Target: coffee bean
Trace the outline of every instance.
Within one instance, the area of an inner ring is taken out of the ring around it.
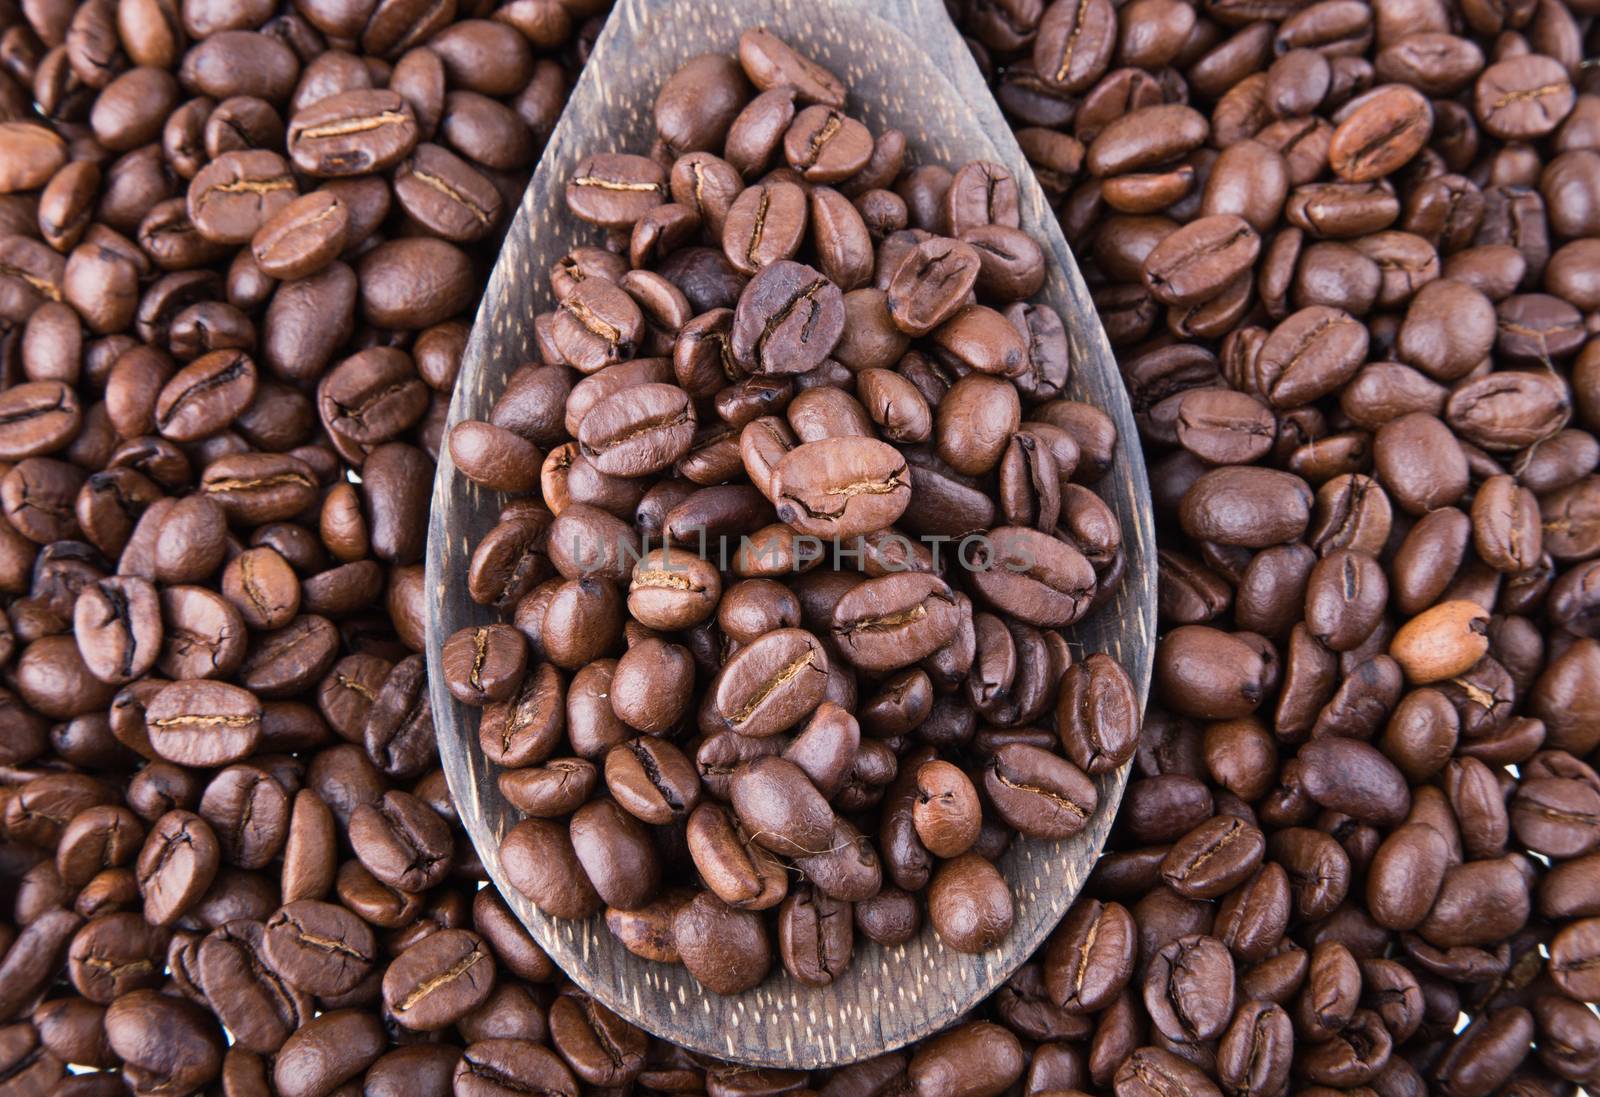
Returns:
[[[465,703],[478,705],[507,700],[521,680],[526,663],[526,644],[521,634],[507,625],[493,625],[485,627],[461,629],[450,638],[446,646],[447,681],[454,696]]]
[[[1520,140],[1538,137],[1550,132],[1574,106],[1574,95],[1570,80],[1553,58],[1536,54],[1499,61],[1479,74],[1474,89],[1474,111],[1480,122],[1490,134],[1503,140]]]
[[[287,128],[286,141],[292,161],[299,170],[313,176],[330,177],[364,174],[389,168],[411,151],[418,139],[416,121],[409,103],[393,90],[360,89],[329,96],[295,113]]]
[[[579,164],[574,175],[566,184],[566,201],[573,214],[588,222],[608,228],[630,228],[640,217],[665,200],[666,183],[665,174],[655,162],[645,157],[616,153],[590,156]]]
[[[728,348],[737,364],[753,373],[769,376],[807,373],[817,367],[834,350],[843,332],[845,316],[841,291],[815,269],[790,259],[793,248],[779,248],[760,268],[740,294],[735,308]],[[748,244],[751,255],[758,248],[770,252],[769,239],[782,227],[785,208],[781,205],[769,215],[763,213],[762,236]],[[737,228],[741,212],[736,207],[729,217],[729,234]],[[770,228],[764,218],[774,217]],[[803,225],[794,231],[798,237]]]
[[[579,1089],[570,1072],[557,1055],[543,1046],[528,1040],[503,1038],[477,1040],[466,1048],[454,1070],[453,1088],[473,1097],[495,1097],[531,1088],[568,1097],[575,1097]]]
[[[453,844],[447,824],[427,805],[409,793],[391,790],[377,802],[358,805],[351,813],[349,822],[350,840],[363,866],[382,882],[409,892],[420,892],[437,883],[449,869],[453,853]]]
[[[785,968],[799,981],[808,986],[827,986],[849,966],[853,943],[852,911],[850,906],[806,888],[789,894],[780,910],[778,924],[779,954]]]
[[[244,244],[269,220],[292,202],[297,197],[297,188],[286,162],[277,153],[262,149],[228,152],[214,160],[190,181],[187,202],[188,219],[205,240],[221,244]]]
[[[273,1066],[273,1084],[280,1092],[298,1097],[332,1091],[367,1069],[381,1054],[385,1043],[381,1025],[374,1015],[351,1009],[327,1011],[296,1031],[278,1052]]]
[[[202,1008],[186,1000],[148,990],[137,990],[116,999],[105,1011],[105,1037],[112,1051],[123,1061],[123,1070],[165,1079],[182,1088],[201,1087],[220,1073],[223,1051],[222,1037],[214,1021]]]
[[[340,995],[354,988],[372,969],[376,959],[376,942],[368,926],[342,907],[313,900],[300,900],[281,907],[265,924],[264,956],[273,969],[294,985],[307,992],[324,996]]]
[[[687,816],[695,810],[701,795],[700,781],[690,760],[672,744],[650,737],[640,737],[611,749],[605,758],[605,778],[609,789],[622,807],[646,823],[661,825]]]
[[[1083,555],[1069,544],[1033,530],[1016,527],[998,527],[984,536],[971,580],[980,594],[998,609],[1040,627],[1061,627],[1080,619],[1087,612],[1094,585],[1093,569]]]
[[[1341,178],[1351,182],[1363,182],[1387,176],[1406,164],[1426,145],[1433,128],[1432,108],[1422,93],[1404,84],[1393,84],[1377,90],[1352,105],[1332,135],[1329,151],[1330,165]]]
[[[628,390],[624,401],[621,394],[597,405],[584,419],[580,431],[580,444],[585,455],[603,474],[624,476],[642,476],[661,470],[689,450],[697,423],[691,401],[683,390],[671,385],[648,385]]]
[[[350,219],[349,207],[334,192],[316,191],[298,198],[277,213],[258,230],[251,242],[252,254],[260,270],[269,276],[286,280],[307,277],[323,269],[338,257],[348,242]]]
[[[296,1029],[310,1020],[313,1012],[311,997],[301,989],[287,984],[263,961],[263,934],[261,924],[239,918],[218,928],[201,940],[197,952],[197,968],[201,986],[215,1011],[241,1046],[267,1055],[278,1050]]]
[[[220,766],[248,756],[254,749],[261,734],[262,712],[260,701],[250,692],[222,682],[190,681],[173,683],[161,689],[147,705],[145,716],[152,747],[170,760],[189,765]]]
[[[1017,830],[1031,837],[1056,839],[1068,837],[1082,830],[1098,803],[1097,793],[1086,775],[1069,763],[1041,748],[1018,743],[1005,746],[997,750],[984,772],[984,789],[1000,817]]]
[[[918,836],[933,855],[946,858],[958,856],[970,848],[977,839],[982,819],[981,806],[971,781],[957,768],[946,762],[932,760],[918,769],[916,777],[917,796],[912,813]]]
[[[744,764],[734,774],[731,800],[740,822],[755,843],[780,854],[791,856],[814,854],[828,848],[833,829],[833,812],[802,771],[792,763],[778,757],[763,757]]]
[[[829,661],[820,643],[809,632],[799,629],[777,629],[740,650],[727,663],[714,684],[710,704],[719,724],[747,737],[764,737],[786,730],[808,714],[823,698]]]
[[[11,119],[0,131],[0,148],[4,148],[8,170],[0,180],[0,190],[8,194],[42,187],[66,161],[66,143],[46,126]]]
[[[465,929],[440,929],[405,950],[389,966],[383,977],[383,997],[385,1006],[402,1026],[419,1031],[433,1031],[453,1023],[485,1001],[494,983],[494,962],[485,942],[477,934]]]
[[[962,953],[980,953],[994,947],[1010,930],[1014,915],[1013,902],[1005,880],[991,864],[975,853],[969,852],[941,864],[934,874],[928,892],[929,921],[943,943]]]
[[[762,910],[777,906],[787,893],[787,877],[781,862],[763,847],[753,844],[735,817],[719,806],[707,803],[695,809],[688,820],[687,841],[690,854],[707,887],[730,906],[754,910]]]
[[[784,136],[783,145],[786,161],[810,183],[837,183],[849,178],[865,167],[873,151],[873,136],[863,124],[830,106],[815,104],[799,111]]]
[[[503,840],[500,853],[510,882],[543,911],[555,917],[584,917],[598,909],[599,899],[576,857],[564,826],[537,819],[526,819],[516,825]]]
[[[716,993],[726,995],[739,993],[761,983],[771,964],[770,941],[760,916],[728,906],[710,892],[703,892],[679,909],[673,920],[673,937],[686,968],[702,985]]]
[[[835,75],[805,56],[764,27],[744,32],[740,38],[738,50],[739,61],[746,75],[757,88],[765,90],[781,86],[792,86],[803,99],[836,108],[844,107],[845,87]]]

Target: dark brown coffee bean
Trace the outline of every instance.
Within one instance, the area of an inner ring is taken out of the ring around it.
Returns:
[[[1098,804],[1098,796],[1092,782],[1076,767],[1044,750],[1022,744],[1012,744],[997,750],[984,772],[984,786],[989,799],[1002,819],[1017,830],[1031,837],[1057,839],[1071,836],[1084,828]]]
[[[1359,183],[1387,176],[1406,164],[1427,144],[1433,125],[1432,108],[1422,93],[1404,84],[1391,84],[1364,97],[1350,109],[1333,133],[1329,150],[1330,167],[1344,180]]]
[[[1031,529],[1000,527],[977,539],[978,547],[971,558],[974,569],[971,579],[980,594],[1001,611],[1041,627],[1062,627],[1081,618],[1087,612],[1094,585],[1093,569],[1080,551],[1067,543]]]
[[[596,405],[584,418],[580,431],[580,442],[584,454],[603,474],[623,476],[642,476],[657,472],[682,456],[692,443],[697,421],[687,393],[672,385],[646,385],[630,389]]]
[[[175,810],[162,815],[153,825],[138,859],[136,870],[140,892],[145,904],[145,918],[155,925],[170,925],[198,902],[215,877],[220,860],[220,851],[214,832],[205,820],[187,811]]]
[[[731,908],[709,892],[702,892],[678,910],[673,921],[673,936],[686,968],[703,985],[718,994],[736,994],[760,984],[771,965],[771,944],[760,915]]]
[[[1553,58],[1540,55],[1529,55],[1499,61],[1481,73],[1474,87],[1474,110],[1481,125],[1492,135],[1503,140],[1526,140],[1546,135],[1567,115],[1574,103],[1574,93],[1569,78]]]
[[[612,801],[596,800],[585,804],[572,815],[569,827],[574,852],[596,891],[607,905],[622,910],[637,909],[652,898],[660,882],[660,862],[644,825]]]
[[[284,159],[275,152],[261,149],[229,152],[214,160],[190,182],[187,201],[188,217],[194,227],[206,240],[221,244],[245,244],[269,220],[292,202],[297,195],[297,187]]]
[[[1110,61],[1116,38],[1116,13],[1110,5],[1093,2],[1078,6],[1056,3],[1050,5],[1040,23],[1032,58],[1039,79],[1052,89],[1073,93],[1085,91],[1103,74]]]
[[[703,882],[722,900],[732,906],[745,909],[762,910],[777,906],[786,895],[788,883],[784,867],[770,851],[752,843],[735,816],[718,806],[708,803],[700,806],[690,816],[687,829],[688,848]]]
[[[809,182],[826,184],[839,182],[849,178],[865,167],[873,151],[873,137],[865,126],[837,109],[819,103],[805,108],[796,115],[783,138],[785,160]]]
[[[1167,237],[1149,253],[1144,265],[1144,281],[1147,288],[1160,302],[1171,305],[1197,304],[1214,296],[1255,261],[1260,249],[1260,237],[1242,218],[1230,215],[1216,215],[1200,219]]]
[[[348,1009],[325,1012],[296,1031],[278,1052],[273,1066],[273,1082],[276,1089],[289,1097],[312,1097],[317,1094],[334,1092],[347,1081],[359,1075],[381,1056],[385,1043],[382,1025],[374,1014]]]
[[[306,277],[323,269],[343,252],[349,238],[350,214],[348,205],[333,192],[317,191],[302,196],[280,210],[257,231],[251,242],[251,252],[259,269],[268,276],[286,280]]]
[[[453,695],[463,702],[480,706],[496,701],[506,701],[522,679],[527,657],[526,644],[522,635],[509,625],[496,625],[461,629],[446,642],[446,678]]]
[[[383,883],[415,894],[439,882],[449,870],[454,849],[448,826],[441,817],[416,796],[393,789],[375,803],[360,804],[351,813],[349,823],[350,840],[363,866]]]
[[[836,604],[833,611],[832,632],[846,658],[866,670],[882,672],[905,666],[937,651],[953,638],[961,619],[952,589],[935,576],[924,573],[905,573],[866,580],[846,593]]]
[[[441,929],[406,949],[389,966],[383,975],[383,998],[386,1009],[406,1028],[421,1031],[433,1031],[455,1022],[485,1001],[494,984],[494,961],[485,941],[470,929]]]
[[[467,1047],[454,1069],[453,1092],[459,1092],[465,1097],[503,1097],[508,1094],[534,1089],[563,1097],[575,1097],[579,1088],[567,1067],[555,1053],[532,1041],[512,1038],[490,1038],[476,1041]]]
[[[137,990],[116,999],[107,1009],[104,1021],[108,1046],[123,1061],[123,1071],[161,1079],[180,1088],[201,1087],[220,1072],[223,1049],[221,1034],[213,1018],[193,1002],[148,990]]]
[[[1137,745],[1136,701],[1132,684],[1123,668],[1107,654],[1095,653],[1070,668],[1061,680],[1056,711],[1056,727],[1067,756],[1089,774],[1096,775],[1113,770],[1131,757]]]
[[[376,958],[375,939],[366,924],[341,907],[319,901],[301,900],[281,907],[265,924],[264,954],[271,967],[292,984],[309,993],[332,997],[352,989],[371,971]]]
[[[762,91],[781,86],[792,86],[803,99],[838,108],[844,107],[845,89],[841,81],[825,68],[802,55],[767,29],[759,28],[746,31],[741,35],[738,50],[740,64],[753,84]]]
[[[808,986],[827,986],[850,964],[853,938],[852,911],[849,903],[842,903],[806,888],[791,894],[780,910],[778,926],[780,955],[785,967],[799,981]]]
[[[357,175],[384,170],[407,156],[418,140],[417,122],[409,103],[394,90],[359,89],[328,96],[296,112],[289,123],[285,140],[295,166],[306,174],[323,177]]]
[[[1045,961],[1045,980],[1050,997],[1061,1007],[1075,1013],[1096,1011],[1109,1004],[1128,982],[1133,973],[1137,937],[1131,916],[1125,908],[1117,904],[1089,900],[1076,903],[1051,939]]]
[[[261,733],[262,709],[259,700],[250,692],[222,682],[188,681],[168,684],[148,703],[145,716],[152,746],[164,757],[186,765],[209,766],[225,765],[248,756],[254,749]]]
[[[976,853],[969,852],[939,865],[928,887],[928,919],[944,944],[960,952],[975,953],[986,951],[999,943],[1010,931],[1014,917],[1013,901],[1005,880],[993,866]]]
[[[565,826],[544,820],[528,819],[516,824],[502,842],[501,855],[510,882],[544,912],[555,917],[576,918],[589,916],[599,908],[599,899],[576,857]]]
[[[762,264],[760,270],[739,296],[728,346],[736,362],[753,373],[764,375],[804,374],[818,367],[833,350],[843,332],[845,316],[842,296],[838,288],[809,266],[789,260],[792,249]],[[730,213],[729,232],[733,231],[736,216]]]
[[[779,518],[800,532],[816,536],[846,539],[889,527],[904,511],[912,493],[905,460],[895,449],[872,438],[828,438],[804,444],[783,455],[777,466],[773,495]]]

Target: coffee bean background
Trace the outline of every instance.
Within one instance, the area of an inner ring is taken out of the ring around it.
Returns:
[[[440,3],[17,0],[0,6],[0,590],[5,591],[0,777],[0,1084],[17,1093],[425,1094],[508,1090],[995,1097],[1006,1092],[1567,1094],[1600,1070],[1597,713],[1592,563],[1596,553],[1600,93],[1594,6],[1560,1],[980,0],[950,6],[1074,244],[1139,413],[1161,536],[1162,637],[1154,694],[1109,852],[1042,953],[946,1034],[841,1071],[748,1070],[653,1041],[565,983],[483,880],[437,771],[419,657],[431,601],[419,568],[433,467],[461,348],[498,240],[605,11],[583,0]],[[924,172],[900,199],[932,229],[942,177]],[[887,936],[916,915],[888,902],[857,914]]]

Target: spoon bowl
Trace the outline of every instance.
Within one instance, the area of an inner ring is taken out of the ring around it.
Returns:
[[[655,138],[652,108],[658,88],[685,60],[709,51],[735,55],[742,30],[763,25],[839,76],[851,90],[847,111],[874,130],[903,129],[915,161],[956,166],[974,158],[1000,162],[1013,173],[1020,195],[1022,227],[1044,246],[1051,269],[1038,299],[1054,305],[1066,323],[1073,364],[1067,396],[1094,404],[1110,415],[1119,432],[1113,467],[1096,488],[1122,521],[1127,576],[1108,605],[1066,633],[1076,657],[1105,651],[1124,663],[1143,702],[1152,670],[1156,610],[1153,508],[1132,410],[1087,290],[1047,201],[940,0],[808,0],[618,0],[515,216],[467,345],[448,423],[485,418],[511,372],[536,358],[533,318],[553,305],[546,271],[572,247],[599,243],[599,232],[567,214],[562,188],[582,157],[595,151],[645,151]],[[496,786],[497,771],[478,747],[477,712],[455,701],[442,681],[440,652],[444,639],[459,628],[495,619],[467,596],[467,565],[476,544],[495,523],[503,498],[476,486],[457,471],[445,447],[439,459],[427,554],[427,588],[437,603],[427,622],[431,697],[443,765],[459,816],[491,879],[534,938],[583,991],[636,1025],[694,1051],[754,1065],[808,1069],[865,1059],[930,1035],[956,1021],[1012,974],[1040,945],[1077,896],[1111,829],[1129,767],[1096,778],[1100,802],[1085,831],[1063,841],[1014,840],[999,865],[1016,902],[1013,931],[999,948],[974,956],[946,948],[927,924],[905,945],[887,949],[858,936],[853,962],[842,976],[823,989],[800,985],[777,964],[761,986],[727,998],[704,990],[684,968],[648,962],[629,953],[608,931],[600,915],[575,922],[548,917],[509,885],[499,854],[501,840],[520,818]]]

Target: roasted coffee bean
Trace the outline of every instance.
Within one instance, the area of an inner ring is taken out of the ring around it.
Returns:
[[[911,572],[866,580],[842,596],[833,608],[832,634],[848,661],[866,670],[878,672],[893,670],[926,657],[945,646],[955,635],[962,618],[953,590],[938,577],[924,573]]]
[[[508,700],[522,678],[527,659],[526,642],[519,632],[507,625],[493,625],[479,628],[466,628],[452,635],[446,646],[447,681],[454,696],[465,703],[479,705]]]
[[[107,1008],[104,1022],[108,1046],[123,1062],[123,1071],[135,1077],[157,1078],[183,1089],[202,1086],[220,1072],[223,1050],[222,1036],[212,1017],[191,1001],[146,990],[136,990],[113,1001]]]
[[[526,819],[516,825],[502,841],[501,854],[511,884],[545,912],[557,917],[584,917],[598,909],[599,899],[575,855],[565,826],[538,819]]]
[[[201,987],[218,1015],[242,1047],[268,1055],[280,1048],[296,1028],[310,1020],[313,1004],[308,993],[284,981],[265,961],[263,953],[263,932],[260,923],[239,918],[216,929],[200,941],[196,954],[196,968]]]
[[[988,798],[1002,819],[1021,833],[1037,838],[1065,838],[1082,831],[1098,803],[1098,796],[1092,783],[1083,772],[1064,760],[1040,748],[1019,743],[1000,747],[984,771],[984,787]]]
[[[1108,655],[1096,653],[1070,668],[1061,680],[1056,713],[1056,726],[1067,756],[1091,776],[1111,771],[1131,757],[1137,745],[1136,694],[1124,668]]]
[[[756,910],[769,909],[781,902],[787,891],[787,878],[781,863],[769,851],[752,843],[735,818],[719,806],[704,803],[690,815],[687,830],[687,841],[690,854],[706,885],[720,898],[731,906]]]
[[[167,759],[184,765],[207,766],[225,765],[248,756],[255,748],[262,730],[262,709],[260,701],[248,691],[219,681],[183,681],[169,684],[155,694],[146,707],[145,719],[152,748]]]
[[[174,810],[163,814],[152,826],[136,866],[140,894],[145,904],[145,916],[153,925],[169,925],[180,917],[201,898],[215,877],[220,861],[220,850],[214,832],[205,820],[188,811]]]
[[[991,863],[975,853],[969,852],[941,864],[933,875],[928,892],[928,914],[930,922],[943,944],[963,953],[984,952],[998,944],[1011,929],[1014,913],[1012,897],[1004,879]]]
[[[494,985],[494,960],[484,940],[471,930],[447,928],[428,935],[395,958],[383,975],[383,1003],[399,1024],[413,1030],[430,1031],[452,1024],[484,1002]]]
[[[189,220],[202,237],[213,243],[238,245],[247,243],[263,225],[291,203],[297,197],[297,187],[287,164],[276,152],[261,149],[228,152],[214,160],[195,176],[188,188],[187,211]]]
[[[714,719],[722,726],[748,737],[764,737],[786,730],[805,717],[823,698],[830,661],[818,640],[803,629],[777,629],[739,650],[718,675],[709,700]]]
[[[787,258],[791,251],[765,264],[739,295],[727,346],[738,364],[753,373],[770,376],[806,373],[816,368],[832,352],[844,331],[845,313],[841,290],[815,269]],[[735,223],[730,213],[730,232]]]
[[[904,511],[912,493],[906,461],[895,449],[874,439],[845,437],[812,441],[788,451],[777,464],[773,494],[779,518],[803,534],[843,540],[889,527]]]
[[[381,1055],[385,1044],[382,1026],[374,1015],[351,1009],[328,1011],[296,1031],[278,1052],[273,1065],[273,1084],[279,1092],[299,1097],[332,1091],[363,1072]]]
[[[828,848],[833,834],[833,812],[800,768],[784,759],[768,756],[745,763],[734,773],[731,801],[740,822],[753,842],[782,855],[797,856],[816,854]]]
[[[671,385],[647,385],[629,389],[595,406],[583,419],[579,435],[582,452],[602,474],[622,476],[641,476],[660,471],[687,452],[695,433],[696,419],[691,400],[683,390]]]
[[[735,994],[761,983],[771,964],[771,944],[760,915],[730,907],[709,892],[703,892],[679,909],[673,920],[673,938],[686,968],[704,987],[720,994]]]
[[[447,435],[444,412],[499,232],[607,5],[519,0],[494,13],[245,6],[83,3],[30,5],[0,43],[0,111],[37,120],[0,124],[0,309],[13,323],[0,418],[3,619],[5,811],[18,930],[0,930],[4,1075],[28,1089],[322,1093],[525,1089],[871,1093],[901,1085],[930,1097],[1102,1089],[1131,1093],[1273,1093],[1289,1086],[1462,1093],[1579,1084],[1591,1074],[1595,816],[1591,748],[1594,358],[1584,345],[1592,292],[1594,105],[1582,79],[1584,12],[1544,5],[1184,5],[1167,1],[956,4],[950,10],[1089,270],[1095,304],[1126,369],[1152,466],[1161,578],[1154,704],[1141,730],[1137,668],[1055,636],[1108,598],[1133,556],[1093,484],[1117,462],[1111,417],[1065,395],[1085,320],[1028,301],[1049,275],[1021,181],[1000,163],[935,164],[896,130],[872,132],[838,78],[766,30],[683,65],[656,101],[657,148],[588,158],[567,180],[569,214],[600,229],[552,272],[529,363],[484,418]],[[988,787],[1019,754],[1049,775],[1137,768],[1105,855],[1050,947],[998,990],[981,1020],[839,1073],[736,1070],[660,1045],[572,988],[523,989],[558,973],[489,888],[465,905],[478,865],[454,832],[424,689],[424,535],[434,452],[447,441],[467,475],[517,494],[472,553],[471,597],[506,617],[466,693],[513,818],[502,858],[513,883],[558,917],[606,913],[622,945],[730,994],[759,984],[777,956],[792,977],[819,985],[849,977],[853,928],[889,946],[914,940],[921,905],[952,948],[1003,947],[1010,887],[990,865],[1046,785]],[[454,1025],[462,1039],[393,1050],[398,1030]],[[795,883],[756,827],[795,831]],[[920,536],[973,537],[953,566]],[[735,773],[779,767],[739,795]]]
[[[454,1068],[453,1090],[447,1085],[445,1090],[475,1097],[494,1097],[533,1088],[564,1097],[575,1097],[579,1088],[567,1067],[554,1052],[529,1040],[510,1038],[490,1038],[475,1041],[465,1049]]]
[[[281,976],[299,989],[326,997],[340,995],[354,988],[372,969],[376,959],[376,941],[367,925],[344,908],[323,902],[302,900],[284,905],[265,922],[264,957]]]
[[[295,167],[309,175],[323,177],[358,175],[390,168],[410,152],[418,140],[417,124],[411,106],[397,91],[382,89],[359,89],[328,96],[296,112],[287,127],[286,144]]]
[[[351,813],[349,822],[350,840],[362,864],[383,883],[415,893],[437,883],[450,868],[454,845],[448,826],[428,805],[409,793],[391,789],[376,803],[359,804]]]
[[[1132,977],[1138,937],[1131,916],[1121,905],[1088,900],[1075,904],[1051,939],[1046,953],[1044,973],[1049,996],[1060,1007],[1074,1013],[1091,1013],[1106,1008]]]

